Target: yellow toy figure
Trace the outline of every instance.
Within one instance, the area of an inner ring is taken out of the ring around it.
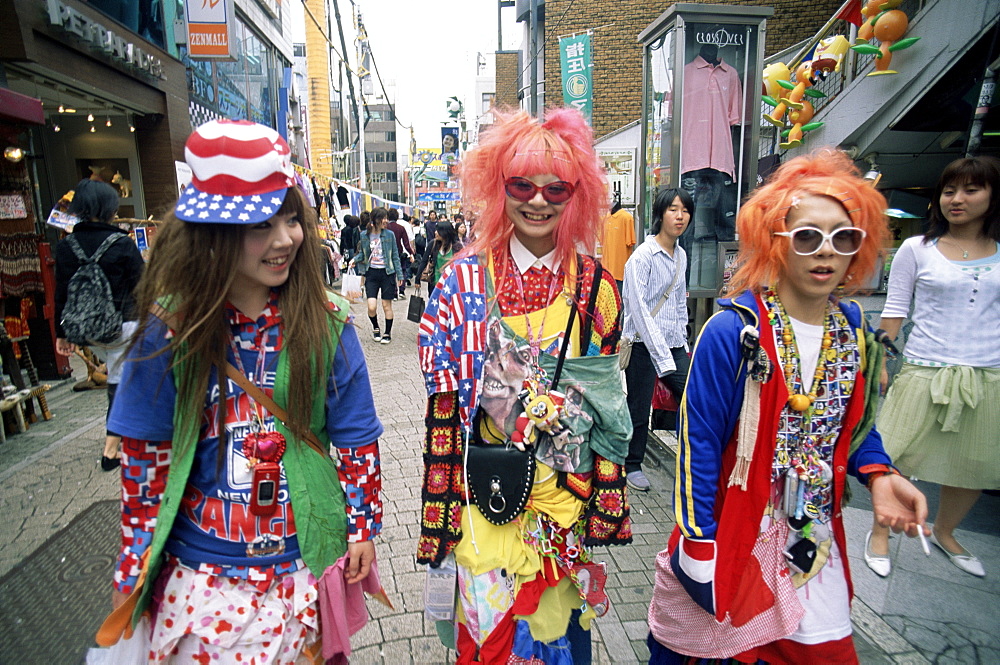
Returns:
[[[554,434],[560,429],[559,421],[565,401],[565,395],[557,391],[552,391],[546,394],[539,394],[529,385],[518,396],[524,407],[524,412],[515,420],[515,430],[511,436],[511,443],[520,450],[524,450],[526,446],[534,444],[538,431]]]
[[[869,73],[868,76],[895,74],[899,72],[889,69],[893,52],[907,48],[919,40],[919,37],[901,39],[908,28],[908,18],[904,12],[894,8],[900,5],[902,0],[870,0],[862,10],[865,20],[858,32],[856,43],[851,48],[859,53],[876,56],[875,71]],[[866,42],[873,37],[881,43],[879,47]]]
[[[764,114],[763,119],[781,128],[784,124],[783,118],[787,108],[786,103],[778,101],[782,91],[781,81],[788,82],[791,77],[791,73],[786,64],[782,62],[778,62],[768,65],[763,72],[763,78],[765,93],[762,99],[766,103],[776,108],[771,114]]]
[[[841,65],[846,52],[850,47],[848,40],[843,35],[831,36],[820,41],[815,50],[812,62],[813,73],[823,79],[830,73],[840,71]]]

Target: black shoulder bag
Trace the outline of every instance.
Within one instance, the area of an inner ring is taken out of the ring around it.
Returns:
[[[490,444],[482,442],[478,436],[483,412],[478,412],[473,428],[473,434],[468,443],[466,463],[466,480],[472,500],[488,522],[499,526],[510,522],[522,512],[529,498],[535,475],[536,461],[533,448],[528,445],[523,452],[511,444]],[[571,307],[565,335],[549,390],[556,390],[571,337],[582,286],[582,270],[578,270],[578,277],[575,301]],[[581,349],[586,353],[601,274],[599,261],[588,303],[587,316],[583,330],[587,338],[581,337]],[[582,267],[582,263],[578,258],[578,266]]]

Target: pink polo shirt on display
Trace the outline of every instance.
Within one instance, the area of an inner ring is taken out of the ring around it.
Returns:
[[[684,102],[682,126],[681,174],[705,168],[712,168],[734,177],[735,164],[730,126],[739,124],[743,99],[739,76],[733,67],[720,60],[718,66],[713,66],[699,55],[684,67]]]

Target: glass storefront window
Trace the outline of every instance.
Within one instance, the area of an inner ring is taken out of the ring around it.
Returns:
[[[643,129],[644,133],[642,219],[646,231],[650,228],[652,207],[659,190],[681,187],[690,193],[696,205],[691,222],[680,242],[688,254],[688,286],[692,297],[711,297],[717,294],[721,280],[720,248],[730,248],[737,239],[735,222],[740,201],[754,185],[757,152],[754,146],[759,139],[758,94],[762,54],[761,30],[772,10],[765,8],[736,12],[725,5],[678,5],[668,10],[640,37],[645,44]]]
[[[232,37],[235,60],[191,60],[186,49],[182,50],[182,60],[187,67],[188,87],[193,100],[199,104],[227,118],[236,119],[248,119],[273,127],[277,127],[277,111],[276,96],[280,81],[281,70],[289,65],[284,58],[242,23],[238,21]]]
[[[673,43],[674,31],[672,28],[646,50],[646,70],[648,79],[645,86],[647,111],[645,177],[647,192],[644,198],[644,220],[651,220],[651,208],[659,189],[670,187],[672,181],[671,162],[673,138],[672,120],[673,116],[674,52]],[[651,224],[647,221],[646,228]]]
[[[692,290],[715,290],[718,282],[718,244],[736,241],[736,218],[739,202],[749,189],[749,159],[756,156],[756,151],[749,152],[750,126],[755,120],[756,95],[751,95],[753,103],[746,99],[750,63],[757,53],[757,29],[750,25],[687,22],[684,31],[683,99],[680,150],[680,185],[692,195],[696,210],[688,229],[680,240],[689,257],[689,285]]]
[[[163,8],[160,2],[153,0],[89,0],[88,4],[121,24],[129,30],[161,48],[166,50],[165,32],[163,14]]]

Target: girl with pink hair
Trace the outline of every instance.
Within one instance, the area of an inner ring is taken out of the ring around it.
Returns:
[[[604,565],[591,560],[591,547],[632,541],[623,470],[631,427],[617,371],[621,302],[613,277],[591,256],[604,212],[606,184],[593,147],[591,132],[579,111],[551,109],[543,123],[524,113],[497,113],[497,121],[462,162],[463,201],[477,216],[475,240],[443,271],[429,299],[418,336],[421,365],[429,393],[421,533],[417,557],[449,600],[457,595],[455,606],[435,609],[447,645],[458,650],[458,662],[591,662],[589,622],[608,609]]]
[[[854,291],[867,281],[887,235],[884,197],[862,179],[844,153],[827,150],[789,160],[741,208],[738,219],[740,266],[719,312],[707,322],[695,347],[681,410],[674,499],[677,528],[656,560],[655,587],[648,615],[651,664],[698,663],[705,659],[745,663],[857,663],[850,623],[851,586],[842,513],[848,472],[869,487],[877,523],[915,537],[924,528],[928,508],[923,495],[895,470],[873,425],[883,354],[857,303],[835,296],[838,286]]]

